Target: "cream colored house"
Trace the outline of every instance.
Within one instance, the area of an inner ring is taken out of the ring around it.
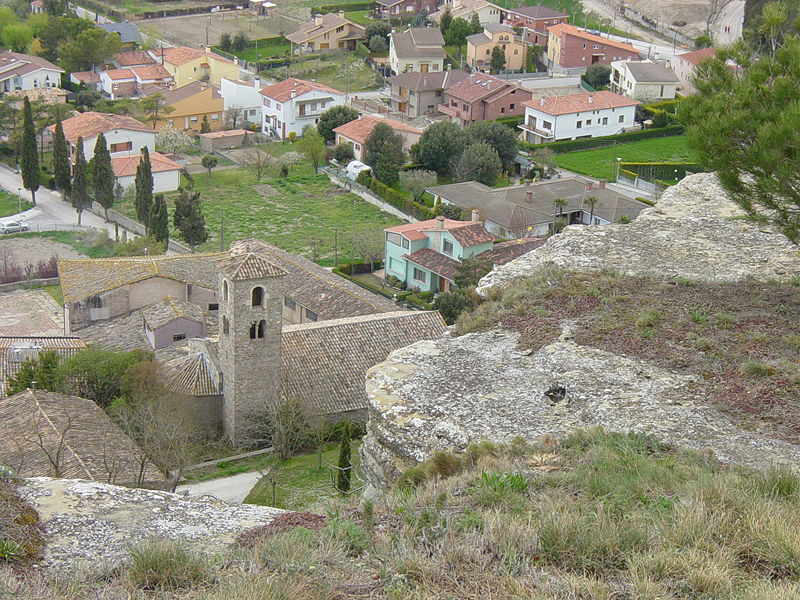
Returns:
[[[461,18],[470,22],[473,14],[477,14],[480,24],[499,24],[502,20],[504,13],[504,9],[497,5],[483,0],[448,0],[439,6],[438,10],[430,14],[429,18],[434,22],[439,23],[442,15],[449,8],[452,18]]]
[[[397,32],[390,34],[389,54],[389,61],[390,67],[395,74],[410,72],[418,72],[425,73],[442,71],[446,55],[443,36],[438,28],[426,28],[410,28],[403,32]]]
[[[404,146],[406,150],[412,145],[418,142],[424,130],[422,130],[393,119],[368,116],[364,116],[337,127],[333,130],[336,135],[335,140],[336,144],[347,143],[353,148],[355,160],[363,160],[364,145],[376,124],[383,123],[388,125],[402,136],[404,140]]]
[[[611,62],[612,70],[610,84],[611,91],[624,96],[644,101],[655,101],[666,100],[675,98],[678,77],[672,69],[661,63],[650,60],[638,61],[625,60]]]
[[[365,28],[344,18],[344,11],[337,13],[330,13],[322,15],[315,15],[310,22],[303,25],[296,31],[286,36],[296,52],[309,52],[339,49],[344,50],[355,50],[357,42],[364,39]]]
[[[506,60],[505,70],[521,70],[525,67],[526,46],[510,26],[499,24],[488,24],[484,26],[484,31],[467,37],[467,61],[469,65],[477,69],[486,70],[490,67],[492,52],[495,47],[503,48]]]
[[[181,87],[194,81],[206,81],[216,85],[220,85],[221,78],[238,79],[241,72],[237,63],[211,52],[184,46],[151,50],[148,53],[155,61],[163,66],[173,78],[175,87]]]

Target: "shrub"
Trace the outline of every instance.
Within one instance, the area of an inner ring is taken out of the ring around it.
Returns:
[[[204,555],[194,552],[172,540],[150,540],[130,549],[131,562],[127,569],[127,577],[132,586],[141,590],[154,591],[180,591],[208,584],[215,579],[210,559]]]
[[[427,478],[425,471],[420,467],[411,467],[402,473],[402,475],[397,479],[396,486],[402,489],[407,488],[414,488],[424,482]]]
[[[450,477],[460,472],[463,466],[461,459],[450,453],[442,451],[435,451],[425,462],[425,470],[428,476],[444,478]]]
[[[542,144],[533,144],[526,142],[518,142],[521,149],[532,151],[544,148],[549,148],[555,153],[565,153],[580,150],[604,147],[609,145],[652,138],[676,136],[683,134],[683,128],[680,124],[667,127],[643,130],[623,133],[611,136],[607,136],[577,140],[553,142]]]
[[[0,481],[0,563],[12,563],[26,565],[41,557],[45,542],[38,512],[18,495],[16,488],[13,484],[5,481]]]
[[[321,533],[328,536],[332,539],[344,544],[347,554],[354,556],[360,555],[369,547],[369,537],[363,528],[348,520],[337,518],[332,518],[327,526],[322,529]]]
[[[759,471],[755,473],[752,479],[753,487],[762,495],[770,499],[783,499],[796,498],[800,489],[800,477],[796,471],[785,465],[775,465],[764,471]]]

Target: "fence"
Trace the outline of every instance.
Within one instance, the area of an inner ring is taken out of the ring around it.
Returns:
[[[321,168],[321,171],[325,173],[332,182],[342,187],[346,188],[366,201],[384,211],[408,222],[417,222],[418,220],[386,202],[377,196],[370,190],[366,187],[348,178],[335,168],[326,166]]]
[[[138,222],[112,209],[108,209],[108,220],[118,225],[124,229],[137,235],[142,236],[146,235],[146,228]],[[167,249],[180,254],[188,254],[193,252],[190,248],[176,241],[170,239],[168,243]],[[93,202],[89,211],[99,216],[105,217],[105,211],[100,204]]]
[[[653,194],[657,194],[670,185],[681,180],[689,174],[702,170],[701,166],[695,163],[642,163],[620,162],[617,182],[643,190]]]

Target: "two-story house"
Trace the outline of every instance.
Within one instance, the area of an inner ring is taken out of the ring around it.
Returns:
[[[443,48],[444,40],[439,28],[427,28],[422,27],[408,29],[402,32],[395,32],[390,34],[389,49],[389,64],[392,72],[396,74],[414,71],[424,73],[442,71],[446,53]]]
[[[340,49],[341,50],[355,50],[357,42],[365,39],[365,28],[346,19],[342,10],[337,13],[330,13],[322,15],[314,15],[310,22],[303,24],[294,32],[285,36],[292,44],[295,52],[308,52]]]
[[[482,121],[493,120],[503,116],[522,115],[525,110],[523,102],[531,99],[532,93],[514,82],[503,80],[484,74],[472,74],[466,79],[452,86],[443,92],[443,101],[438,110],[446,115],[454,122],[463,127],[474,121]]]
[[[398,17],[406,15],[410,16],[416,14],[425,13],[429,14],[436,10],[437,3],[436,0],[377,0],[378,9],[379,13],[382,18]]]
[[[627,61],[615,61],[611,63],[612,71],[610,81],[610,87],[612,92],[631,98],[647,101],[667,100],[675,98],[676,89],[678,82],[678,78],[673,70],[661,63],[650,60],[638,61]]]
[[[558,24],[568,22],[569,16],[547,6],[539,5],[507,8],[502,23],[515,27],[524,28],[524,41],[546,47],[548,40],[548,28]]]
[[[333,129],[336,144],[343,143],[349,144],[353,149],[355,160],[362,160],[364,144],[377,123],[383,123],[390,126],[403,137],[405,150],[417,142],[423,134],[423,130],[393,119],[369,116],[365,115]]]
[[[98,136],[102,133],[107,143],[117,182],[124,186],[132,184],[132,176],[139,161],[142,148],[147,147],[150,154],[154,181],[154,191],[159,192],[173,191],[179,187],[180,166],[154,150],[156,130],[130,116],[93,112],[83,112],[64,120],[62,126],[67,145],[67,149],[70,160],[74,163],[77,156],[77,140],[82,137],[84,157],[88,161],[92,159]],[[55,124],[48,127],[52,135],[55,129]]]
[[[636,48],[630,45],[593,34],[567,23],[561,23],[548,28],[547,57],[549,69],[556,71],[561,71],[571,69],[584,69],[593,64],[604,64],[608,65],[617,60],[639,60],[639,52]]]
[[[267,85],[259,78],[255,78],[251,81],[233,80],[223,78],[220,87],[220,94],[223,99],[223,105],[226,121],[225,126],[237,128],[242,127],[248,123],[260,126],[262,121],[262,112],[263,96],[259,93]]]
[[[504,69],[513,71],[522,70],[525,66],[527,46],[511,27],[503,24],[486,24],[482,32],[467,36],[467,50],[466,55],[467,63],[475,69],[488,71],[491,65],[492,50],[497,47],[501,48],[505,55],[506,63]]]
[[[477,13],[479,22],[483,25],[500,23],[505,9],[496,4],[491,3],[486,0],[445,0],[435,12],[431,13],[429,17],[432,22],[439,23],[442,15],[448,10],[453,18],[461,18],[471,23],[472,15]]]
[[[428,114],[434,114],[438,112],[438,106],[443,100],[443,92],[455,84],[468,78],[469,74],[462,70],[447,70],[434,73],[406,72],[387,78],[391,87],[389,96],[392,111],[403,113],[412,118]]]
[[[173,83],[173,79],[170,73],[162,66],[158,64],[148,64],[139,66],[111,69],[99,72],[100,88],[111,100],[142,95],[141,92],[152,85],[166,87]]]
[[[61,78],[64,70],[41,57],[6,51],[0,53],[0,93],[18,90],[26,90],[42,88],[59,87]]]
[[[158,63],[162,65],[172,76],[176,87],[180,87],[194,81],[204,81],[216,85],[220,84],[221,78],[238,79],[240,71],[238,64],[228,59],[208,51],[183,46],[150,50],[148,54]]]
[[[290,133],[300,136],[304,127],[308,125],[316,125],[321,114],[331,107],[345,103],[345,94],[339,91],[315,82],[292,78],[288,79],[264,88],[260,92],[262,99],[262,132],[280,140],[287,139]]]
[[[674,56],[670,60],[670,67],[672,68],[679,80],[679,89],[685,95],[692,94],[696,91],[691,82],[696,67],[704,60],[713,58],[716,54],[715,48],[704,48],[697,50],[688,52]]]
[[[172,108],[171,112],[164,114],[157,124],[158,129],[173,128],[193,132],[199,132],[202,126],[204,116],[208,121],[211,131],[219,131],[223,126],[223,99],[219,92],[219,87],[205,82],[197,81],[162,93],[164,106]]]
[[[607,91],[600,91],[543,98],[523,103],[525,114],[524,122],[518,126],[525,132],[526,141],[537,144],[548,142],[605,136],[617,134],[634,125],[635,107],[641,102]]]

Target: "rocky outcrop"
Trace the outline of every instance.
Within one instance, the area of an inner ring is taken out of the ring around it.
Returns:
[[[581,427],[601,426],[614,431],[636,431],[652,434],[667,442],[697,450],[712,450],[720,460],[759,466],[780,460],[800,465],[800,447],[745,431],[724,415],[703,403],[703,382],[692,376],[666,371],[646,361],[628,358],[573,343],[567,335],[535,352],[518,350],[518,335],[498,330],[433,341],[422,341],[392,353],[386,361],[370,369],[366,378],[370,415],[368,433],[361,448],[361,466],[370,485],[378,489],[391,483],[403,470],[419,462],[437,450],[462,451],[469,443],[486,439],[503,442],[517,436],[533,440],[547,434],[561,436]]]
[[[699,174],[690,176],[663,193],[655,207],[645,210],[629,225],[571,226],[539,248],[494,270],[481,280],[477,291],[484,296],[489,289],[514,279],[533,275],[546,268],[559,267],[573,271],[590,272],[609,269],[624,275],[645,275],[659,277],[684,277],[691,280],[714,282],[734,282],[749,278],[761,281],[786,280],[800,272],[800,254],[797,247],[782,235],[742,219],[743,213],[727,196],[713,174]]]
[[[67,572],[82,564],[93,567],[114,566],[125,560],[130,546],[150,538],[166,538],[180,541],[199,551],[216,552],[233,542],[239,534],[251,528],[269,523],[273,518],[286,511],[267,507],[248,505],[230,505],[214,500],[195,499],[160,491],[127,488],[89,481],[42,478],[26,479],[19,489],[20,495],[37,509],[44,528],[47,546],[45,555],[38,566],[47,570]]]

